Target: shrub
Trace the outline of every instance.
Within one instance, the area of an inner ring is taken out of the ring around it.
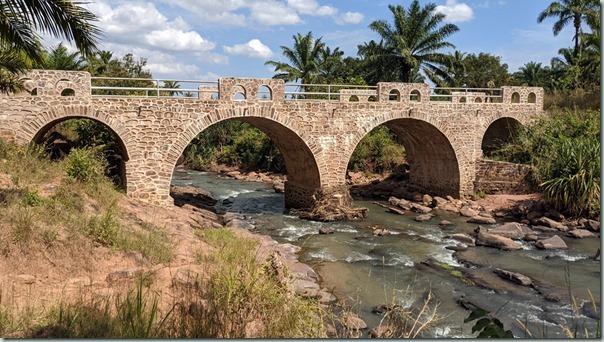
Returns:
[[[80,149],[73,149],[66,159],[66,173],[71,178],[81,182],[86,182],[99,183],[105,176],[105,170],[107,166],[107,163],[100,153],[98,149],[92,148],[82,148]]]

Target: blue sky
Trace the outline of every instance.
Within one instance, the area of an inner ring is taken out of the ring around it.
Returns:
[[[321,38],[331,48],[339,47],[347,55],[356,56],[357,46],[379,37],[367,27],[372,21],[382,19],[392,22],[392,14],[388,8],[389,4],[407,6],[412,1],[360,0],[92,0],[86,7],[99,17],[98,26],[105,32],[99,47],[113,52],[116,57],[132,52],[136,58],[143,57],[148,59],[147,65],[155,78],[215,80],[219,77],[273,77],[274,70],[263,64],[268,60],[282,60],[280,45],[292,47],[294,34],[312,31],[315,38]],[[437,5],[437,9],[447,15],[447,21],[455,24],[461,29],[447,39],[460,51],[474,53],[485,52],[500,56],[512,73],[529,61],[541,62],[546,66],[559,48],[572,46],[572,27],[567,27],[555,38],[552,33],[553,17],[538,25],[536,18],[551,0],[419,0],[422,5],[431,2]],[[55,44],[59,41],[48,40],[47,44]]]

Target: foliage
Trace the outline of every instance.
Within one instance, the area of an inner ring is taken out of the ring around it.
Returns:
[[[430,75],[435,75],[445,79],[449,77],[442,68],[449,60],[449,56],[438,51],[442,49],[455,46],[444,39],[459,30],[457,26],[450,23],[442,24],[445,19],[445,14],[435,12],[436,5],[430,2],[421,8],[418,0],[414,0],[407,9],[399,5],[388,5],[393,15],[393,25],[384,20],[375,20],[368,26],[379,35],[381,40],[379,43],[372,42],[364,49],[363,54],[370,60],[369,65],[383,64],[380,70],[390,70],[379,78],[383,81],[413,82],[414,75],[421,70]]]
[[[90,148],[79,148],[72,150],[66,159],[66,172],[68,176],[75,180],[82,182],[87,182],[97,183],[104,179],[107,162],[100,154],[98,149]]]
[[[533,126],[520,128],[517,134],[512,141],[506,144],[494,154],[495,159],[519,163],[532,164],[536,170],[535,175],[543,190],[544,196],[560,211],[575,215],[586,214],[595,215],[599,214],[600,150],[600,112],[592,110],[586,110],[554,109],[549,116],[540,119]]]
[[[405,152],[404,147],[397,142],[395,134],[383,125],[374,129],[359,142],[352,155],[347,169],[354,171],[364,171],[374,173],[380,173],[391,172],[404,162],[405,158]]]
[[[326,56],[325,45],[320,38],[314,39],[310,30],[304,37],[299,33],[293,36],[294,42],[293,48],[281,46],[283,54],[291,64],[274,61],[267,61],[264,65],[269,65],[274,67],[276,72],[281,72],[274,76],[274,78],[283,79],[287,81],[294,81],[299,80],[304,84],[308,84],[315,81],[321,67],[323,60]],[[327,61],[331,54],[327,53]]]
[[[476,338],[514,338],[513,333],[509,330],[505,330],[503,325],[500,320],[492,316],[486,311],[480,308],[477,308],[470,313],[470,314],[464,321],[464,323],[468,323],[477,320],[472,329],[472,333],[480,332]]]
[[[86,62],[78,52],[69,53],[66,47],[61,42],[55,47],[51,48],[51,51],[42,51],[42,61],[34,64],[34,68],[54,70],[71,70],[78,71],[86,69]]]

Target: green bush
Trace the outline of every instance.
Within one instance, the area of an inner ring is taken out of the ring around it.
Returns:
[[[355,149],[349,162],[348,169],[357,172],[361,171],[365,172],[378,173],[391,172],[405,161],[405,148],[396,141],[396,136],[385,126],[379,126],[373,130],[361,140]]]
[[[79,148],[71,151],[66,159],[66,165],[65,169],[67,174],[69,177],[78,181],[87,183],[88,182],[97,183],[104,179],[107,163],[97,148]]]

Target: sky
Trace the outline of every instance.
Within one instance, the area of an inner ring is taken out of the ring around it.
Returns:
[[[380,38],[368,26],[374,20],[385,20],[392,23],[393,17],[388,5],[410,6],[411,0],[146,0],[91,0],[83,6],[98,16],[97,26],[104,32],[99,45],[102,50],[112,51],[117,58],[131,52],[136,59],[146,58],[148,68],[156,79],[199,80],[215,81],[220,77],[242,77],[271,78],[276,72],[264,63],[269,60],[288,62],[283,58],[281,46],[292,47],[294,35],[312,32],[313,37],[322,39],[332,50],[336,47],[345,52],[345,56],[357,56],[357,46]],[[510,72],[515,72],[527,62],[535,61],[547,66],[560,48],[572,46],[573,27],[567,27],[556,37],[552,31],[554,17],[537,24],[537,15],[548,6],[552,0],[419,0],[422,6],[430,2],[438,6],[436,10],[446,14],[446,21],[458,26],[460,30],[446,39],[455,45],[456,50],[476,54],[483,52],[499,56]],[[59,40],[46,39],[48,45],[56,45]]]

